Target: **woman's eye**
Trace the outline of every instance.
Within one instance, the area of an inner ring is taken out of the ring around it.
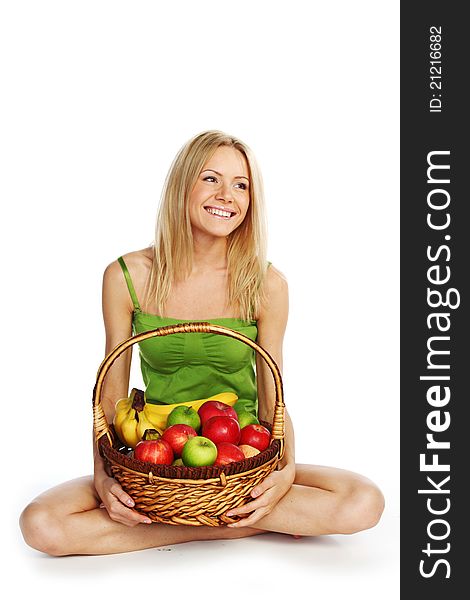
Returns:
[[[203,181],[207,181],[207,182],[211,183],[213,182],[218,183],[218,181],[216,177],[212,176],[205,176],[204,178],[203,176]],[[247,190],[248,187],[246,183],[242,182],[235,183],[235,187],[242,190]]]

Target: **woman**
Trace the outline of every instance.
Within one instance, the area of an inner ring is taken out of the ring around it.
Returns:
[[[196,136],[181,149],[169,172],[157,221],[155,245],[125,255],[107,266],[103,279],[103,311],[106,334],[106,354],[134,332],[179,322],[209,320],[250,334],[270,353],[282,371],[282,346],[288,311],[288,292],[286,279],[275,267],[267,263],[262,181],[254,158],[249,148],[240,140],[217,131],[209,131]],[[25,541],[31,546],[51,555],[118,553],[196,540],[244,537],[271,531],[300,536],[354,533],[374,526],[380,518],[384,501],[380,490],[368,479],[352,472],[326,467],[294,463],[294,434],[290,418],[286,410],[286,450],[279,467],[252,491],[253,500],[230,513],[243,517],[237,523],[219,527],[173,526],[153,523],[133,509],[133,500],[105,470],[96,448],[94,474],[64,483],[42,494],[26,507],[19,519]],[[170,344],[160,355],[162,364],[152,364],[141,347],[142,370],[148,398],[169,403],[174,402],[172,393],[187,382],[183,362],[166,369],[175,336],[150,340]],[[245,387],[238,407],[257,413],[261,419],[272,422],[274,406],[274,387],[269,370],[262,360],[256,359],[256,379],[250,354],[240,369],[246,374],[240,384]],[[108,422],[113,422],[115,400],[128,395],[131,353],[128,349],[114,364],[105,381],[102,403]],[[211,378],[209,388],[202,360],[190,366],[195,398],[207,397],[225,389],[221,368],[220,381]],[[219,337],[218,343],[229,338],[207,334],[185,334],[207,336],[204,343]]]

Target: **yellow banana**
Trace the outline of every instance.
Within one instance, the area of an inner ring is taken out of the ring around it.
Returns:
[[[164,432],[153,424],[147,416],[146,412],[147,404],[142,411],[138,413],[137,434],[140,440],[143,438],[144,434],[147,429],[156,429],[161,434]]]
[[[210,397],[195,402],[201,402],[201,404],[207,401],[217,401],[222,402],[231,406],[235,403],[238,397],[235,393],[231,392],[223,392]]]
[[[132,403],[129,398],[122,398],[116,402],[115,409],[115,413],[113,421],[114,427],[116,432],[120,439],[122,439],[122,424],[124,420],[128,418]]]
[[[129,398],[123,398],[117,401],[115,406],[114,427],[119,438],[133,449],[141,438],[137,432],[138,418],[137,413],[142,413],[145,405],[144,394],[140,391],[133,388]]]
[[[121,425],[122,437],[123,441],[127,443],[131,448],[135,448],[136,444],[140,441],[137,431],[137,425],[136,412],[134,409],[129,412],[129,418],[125,419]]]

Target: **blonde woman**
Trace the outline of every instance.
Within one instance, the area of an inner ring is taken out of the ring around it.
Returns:
[[[131,334],[174,323],[202,320],[224,325],[250,336],[268,351],[282,370],[282,348],[288,313],[288,288],[285,276],[267,261],[262,179],[251,150],[241,140],[216,130],[200,133],[183,146],[172,165],[166,180],[156,226],[155,244],[124,255],[107,266],[103,279],[103,311],[106,336],[106,354]],[[255,488],[252,501],[230,512],[243,517],[236,524],[218,527],[154,524],[133,509],[133,500],[108,473],[95,447],[94,475],[71,480],[39,495],[23,512],[19,522],[26,542],[32,547],[51,555],[120,553],[190,541],[244,537],[275,531],[296,537],[354,533],[374,526],[380,518],[384,503],[380,490],[368,479],[355,473],[328,467],[295,463],[293,425],[286,411],[286,451],[280,466]],[[240,392],[235,409],[246,410],[272,423],[274,404],[273,382],[265,363],[254,356],[251,348],[224,336],[192,333],[201,337],[201,344],[182,346],[181,335],[150,339],[141,345],[141,366],[148,400],[163,404],[203,398],[234,388]],[[115,400],[129,395],[130,349],[115,362],[106,379],[102,403],[108,422],[113,421]]]

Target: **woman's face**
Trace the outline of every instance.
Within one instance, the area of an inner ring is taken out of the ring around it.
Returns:
[[[234,148],[221,145],[204,165],[189,198],[189,211],[193,234],[201,233],[217,237],[226,237],[242,223],[248,210],[250,197],[249,184],[249,172],[247,162],[243,154]]]

